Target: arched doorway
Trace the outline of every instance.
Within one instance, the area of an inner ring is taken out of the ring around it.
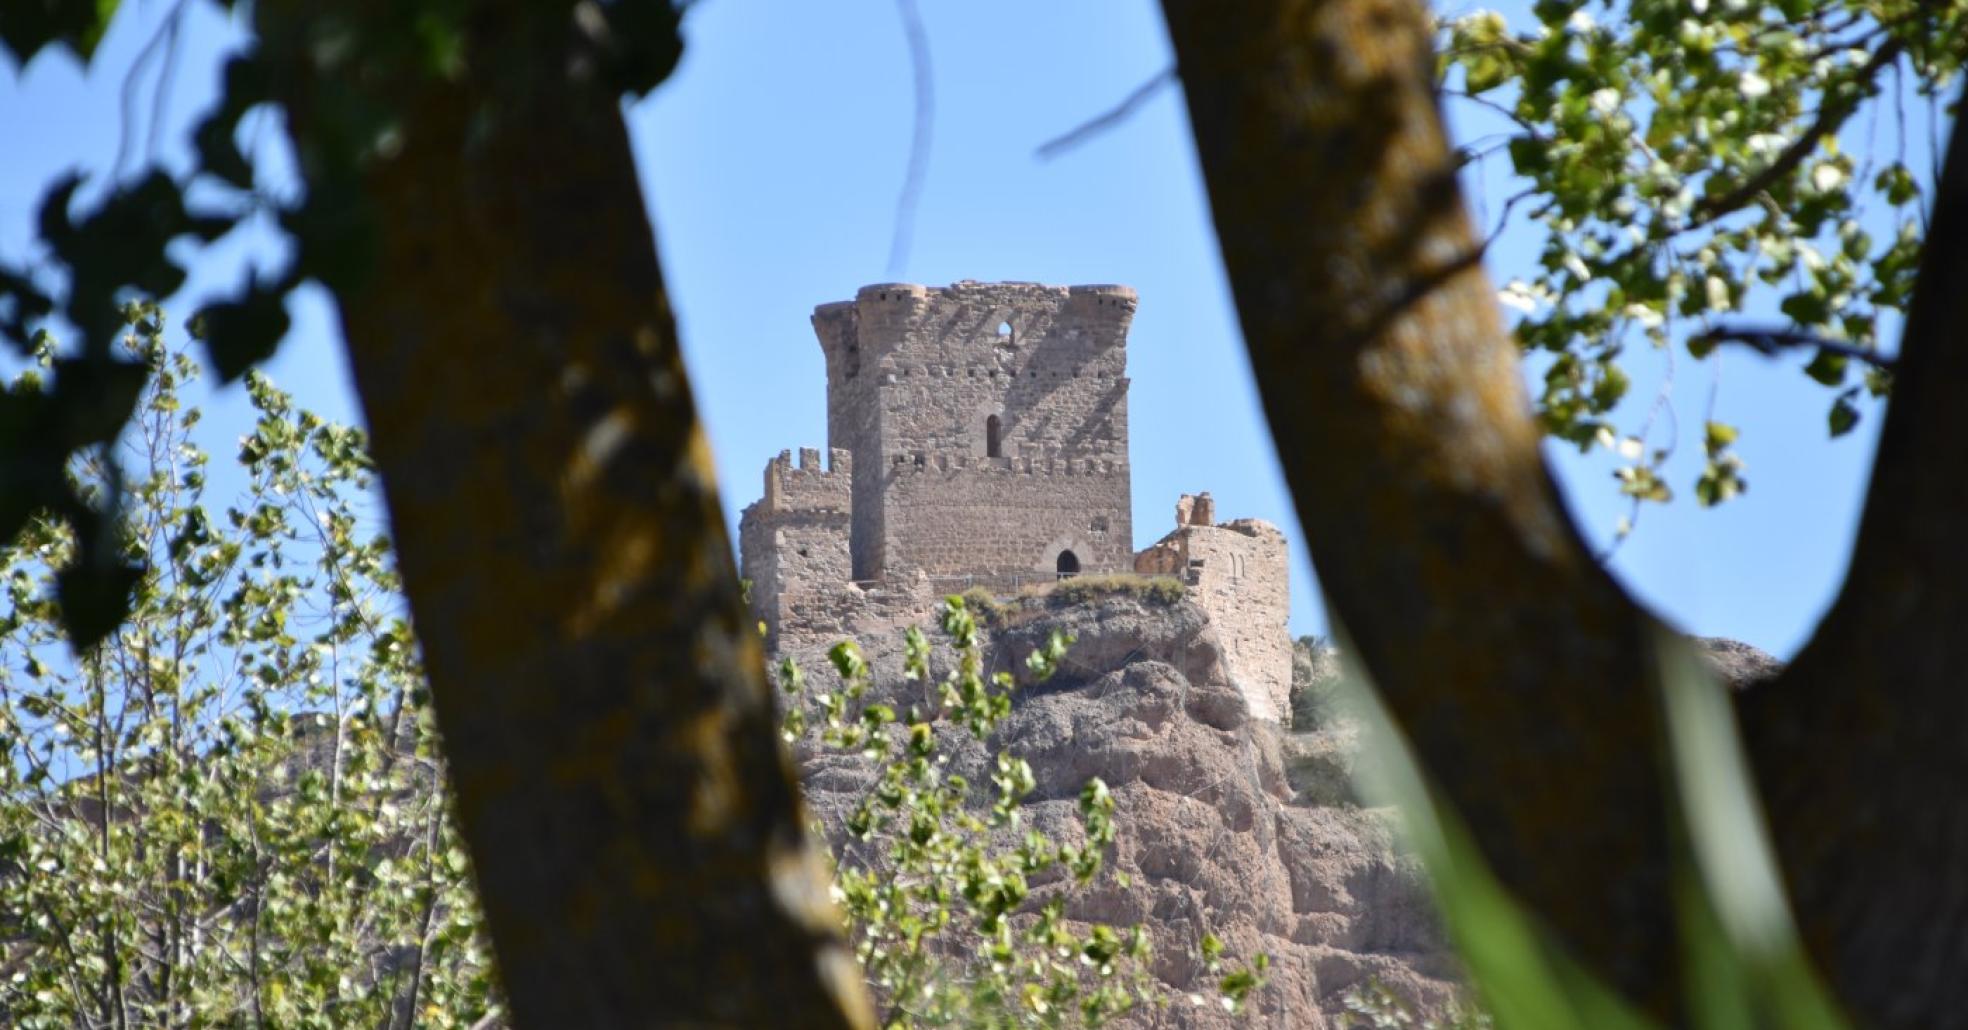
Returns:
[[[999,415],[993,414],[986,419],[986,456],[994,458],[1002,456],[1001,421]]]
[[[1072,550],[1062,550],[1058,556],[1056,564],[1057,577],[1061,580],[1071,578],[1080,572],[1080,561]]]

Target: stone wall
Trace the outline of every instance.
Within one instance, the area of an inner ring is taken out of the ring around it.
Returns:
[[[1126,465],[1103,460],[924,456],[920,465],[911,457],[892,464],[883,482],[888,509],[883,531],[888,547],[890,576],[906,576],[919,571],[933,578],[976,577],[1010,587],[1019,581],[1056,578],[1066,557],[1073,573],[1126,571],[1132,563],[1129,474]]]
[[[831,468],[821,469],[816,449],[802,449],[797,468],[788,450],[769,462],[765,470],[763,497],[742,512],[739,530],[742,574],[750,583],[751,606],[756,617],[767,625],[768,644],[775,643],[788,606],[807,594],[835,592],[848,582],[852,573],[849,547],[852,459],[845,451],[835,450],[830,453]]]
[[[863,639],[891,635],[911,626],[931,626],[945,595],[926,580],[919,578],[891,584],[841,584],[831,588],[800,591],[783,597],[777,607],[777,622],[766,643],[773,655],[824,650],[849,636]]]
[[[1133,289],[1117,286],[1052,287],[1022,283],[962,282],[944,288],[885,283],[862,288],[854,301],[821,305],[812,320],[828,362],[829,445],[856,454],[851,541],[855,579],[870,580],[920,568],[939,576],[981,569],[1032,568],[1038,561],[1028,534],[980,539],[959,559],[948,544],[962,534],[1019,521],[1030,513],[1035,494],[1015,493],[992,499],[984,489],[999,480],[977,479],[961,502],[942,506],[942,516],[911,514],[907,508],[926,499],[891,475],[898,463],[948,470],[955,459],[1000,459],[1020,463],[1106,467],[1110,488],[1083,492],[1082,526],[1104,517],[1107,534],[1124,542],[1117,549],[1097,547],[1104,569],[1124,568],[1130,533],[1125,341],[1137,300]]]
[[[1212,525],[1213,506],[1207,494],[1184,496],[1177,509],[1178,525],[1174,531],[1135,557],[1134,570],[1144,575],[1175,575],[1188,586],[1190,597],[1211,616],[1224,648],[1226,668],[1256,717],[1274,722],[1288,722],[1292,644],[1288,627],[1289,603],[1287,545],[1281,530],[1261,520],[1243,519]]]

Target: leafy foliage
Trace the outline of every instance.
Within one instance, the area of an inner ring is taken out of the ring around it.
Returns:
[[[193,132],[196,165],[180,179],[155,168],[112,184],[100,200],[77,212],[79,173],[52,183],[42,201],[37,235],[47,252],[38,270],[0,265],[0,339],[24,357],[49,346],[41,324],[58,315],[78,331],[78,353],[56,361],[32,387],[0,396],[0,545],[14,540],[37,512],[52,512],[72,529],[75,541],[62,574],[61,622],[79,653],[105,638],[128,613],[143,569],[120,560],[113,539],[123,493],[109,444],[131,419],[146,367],[114,352],[133,295],[167,301],[186,280],[185,265],[170,249],[187,238],[210,245],[252,219],[272,219],[295,243],[289,265],[264,278],[250,271],[230,298],[211,304],[192,324],[221,380],[233,381],[273,354],[290,327],[285,305],[292,291],[310,281],[343,291],[365,281],[377,235],[361,180],[402,152],[410,119],[395,107],[414,82],[461,82],[476,62],[507,95],[477,94],[481,117],[493,120],[528,84],[495,69],[519,64],[508,54],[476,51],[466,4],[451,0],[425,2],[346,5],[306,17],[259,17],[260,45],[227,60],[219,101]],[[516,5],[545,28],[516,34],[521,40],[567,37],[609,90],[642,96],[668,76],[681,56],[680,5],[659,1]],[[305,131],[294,138],[307,189],[296,199],[275,199],[256,183],[252,160],[238,145],[241,123],[254,110],[281,109],[292,126],[301,122],[276,90],[282,61],[307,61],[339,87],[306,98]],[[117,6],[112,0],[30,0],[10,6],[0,25],[0,44],[22,65],[48,47],[65,46],[87,59]],[[86,498],[71,490],[63,471],[74,456],[89,450],[107,470],[99,491]]]
[[[360,432],[294,409],[285,395],[256,375],[246,379],[258,420],[236,455],[249,485],[228,507],[210,506],[207,453],[194,442],[199,413],[180,399],[197,365],[161,347],[162,315],[141,306],[119,357],[150,373],[125,450],[139,471],[114,541],[118,558],[143,560],[127,622],[79,659],[62,649],[59,612],[47,589],[78,546],[72,529],[38,516],[0,557],[5,595],[0,637],[0,913],[0,1024],[25,1027],[164,1025],[470,1026],[497,1004],[491,961],[441,776],[423,680],[386,539],[363,531],[371,470]],[[81,496],[106,488],[102,461],[80,461],[69,484]],[[47,347],[12,388],[28,392],[55,361]]]
[[[1076,576],[1024,585],[1007,597],[982,587],[972,587],[960,595],[970,613],[992,627],[1000,628],[1042,621],[1059,608],[1091,602],[1108,597],[1130,597],[1155,606],[1170,606],[1182,600],[1186,593],[1185,585],[1175,577],[1142,575],[1131,573],[1108,573]]]
[[[104,33],[111,16],[118,6],[115,0],[24,0],[9,7],[7,18],[0,21],[0,46],[9,51],[14,61],[23,65],[41,50],[54,45],[65,46],[82,58],[90,56]]]
[[[1649,446],[1647,427],[1615,425],[1614,410],[1630,391],[1629,349],[1637,343],[1664,352],[1680,338],[1697,361],[1711,354],[1719,321],[1775,307],[1795,340],[1822,339],[1868,351],[1909,302],[1924,235],[1923,184],[1933,181],[1906,107],[1924,102],[1931,116],[1968,56],[1968,3],[1907,0],[1539,0],[1533,26],[1512,27],[1495,11],[1467,15],[1445,24],[1441,63],[1452,95],[1507,120],[1512,129],[1471,149],[1473,157],[1503,152],[1525,186],[1505,214],[1522,202],[1543,239],[1538,266],[1509,281],[1500,297],[1520,312],[1515,334],[1523,349],[1550,355],[1538,407],[1544,430],[1581,448],[1614,447],[1622,457],[1618,489],[1639,501],[1666,502],[1674,493],[1659,475],[1672,446]],[[1846,358],[1821,349],[1805,373],[1838,392],[1828,424],[1834,436],[1850,430],[1860,416]],[[1741,463],[1718,451],[1711,425],[1707,462],[1694,492],[1705,506],[1742,493]],[[1869,140],[1891,119],[1892,153],[1854,154],[1840,145],[1841,132],[1863,127]],[[1877,396],[1889,387],[1889,377],[1876,370],[1861,384]],[[1895,227],[1881,240],[1864,227],[1883,219]]]
[[[1295,638],[1292,649],[1292,667],[1289,694],[1292,728],[1301,733],[1329,727],[1344,714],[1344,698],[1338,658],[1329,640],[1319,634]]]
[[[1063,843],[1024,825],[1020,804],[1037,787],[1032,769],[1021,757],[989,746],[989,738],[1011,712],[1015,680],[1007,671],[985,676],[976,616],[964,598],[950,597],[940,620],[956,661],[940,680],[932,676],[932,644],[914,627],[905,636],[904,679],[930,689],[937,704],[900,711],[891,703],[868,700],[871,672],[857,645],[845,640],[828,653],[837,681],[831,689],[812,690],[791,658],[781,663],[778,679],[787,696],[786,739],[861,757],[877,775],[845,819],[851,841],[837,856],[835,896],[845,912],[851,941],[892,1026],[1099,1026],[1141,1004],[1166,1004],[1147,973],[1152,943],[1142,927],[1078,926],[1067,918],[1061,891],[1039,901],[1041,881],[1061,881],[1063,892],[1087,887],[1103,874],[1105,852],[1115,839],[1112,796],[1101,779],[1089,780],[1078,795],[1079,841]],[[1263,983],[1269,960],[1262,954],[1246,965],[1225,963],[1220,942],[1210,935],[1198,944],[1224,1007],[1236,1012]],[[951,771],[950,745],[940,737],[959,730],[986,746],[985,784]],[[1026,672],[1034,682],[1050,677],[1072,641],[1056,631],[1027,658]]]
[[[1492,1030],[1495,1022],[1487,1014],[1460,1001],[1451,1001],[1440,1014],[1432,1016],[1419,1012],[1413,1004],[1377,980],[1369,979],[1366,983],[1348,990],[1343,997],[1346,1013],[1340,1025],[1349,1028],[1370,1028],[1374,1030]]]
[[[21,1027],[116,1025],[471,1026],[500,1010],[493,964],[447,793],[425,686],[386,538],[368,531],[372,469],[360,431],[319,420],[255,373],[244,378],[258,420],[235,452],[246,492],[220,511],[208,501],[209,455],[195,443],[200,413],[182,402],[197,363],[163,347],[163,315],[139,304],[120,351],[149,374],[123,454],[137,470],[116,553],[143,565],[128,620],[80,658],[62,648],[56,583],[76,541],[61,521],[38,516],[0,562],[7,593],[0,637],[0,913],[0,1022]],[[1142,1002],[1162,1002],[1145,970],[1152,951],[1145,930],[1073,923],[1060,893],[1034,904],[1047,879],[1080,888],[1101,878],[1116,832],[1113,798],[1098,779],[1079,792],[1079,839],[1060,843],[1022,825],[1021,802],[1036,786],[1031,766],[1008,752],[986,755],[987,783],[948,773],[947,732],[984,742],[1011,711],[1011,676],[984,676],[976,618],[954,597],[941,618],[956,659],[927,714],[864,701],[872,674],[851,641],[831,652],[839,689],[807,693],[798,667],[783,665],[787,735],[863,757],[879,774],[854,811],[835,886],[871,984],[891,1004],[896,1025],[1098,1025]],[[1267,962],[1229,963],[1214,937],[1199,943],[1221,1005],[1236,1010],[1263,984]],[[1025,666],[1033,681],[1049,677],[1071,642],[1055,632]],[[930,638],[910,630],[907,678],[930,684]],[[70,483],[84,497],[103,487],[104,463],[76,461]],[[55,360],[48,345],[12,388],[31,391]]]

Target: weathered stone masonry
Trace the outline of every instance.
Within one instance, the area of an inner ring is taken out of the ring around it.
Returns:
[[[931,577],[988,576],[1003,579],[1052,573],[1063,550],[1085,571],[1125,571],[1132,555],[1126,409],[1125,341],[1137,300],[1133,289],[1116,286],[1055,287],[964,282],[945,288],[890,284],[863,287],[853,301],[820,306],[812,319],[828,363],[828,445],[854,453],[852,545],[855,580],[896,579],[920,570]]]
[[[1286,541],[1281,531],[1262,520],[1240,519],[1218,524],[1213,521],[1214,506],[1208,492],[1195,496],[1183,495],[1176,509],[1177,528],[1135,558],[1135,570],[1145,575],[1172,575],[1186,583],[1191,597],[1210,613],[1224,648],[1227,669],[1254,712],[1288,710],[1293,647],[1286,621],[1289,603]]]
[[[822,470],[817,449],[783,453],[767,465],[764,497],[744,511],[739,529],[743,571],[770,644],[916,617],[944,594],[976,586],[1005,590],[1066,575],[1148,571],[1134,555],[1127,417],[1126,336],[1138,302],[1132,287],[960,282],[947,287],[884,283],[861,288],[854,300],[818,306],[812,320],[827,362],[829,464]],[[1283,537],[1272,526],[1245,520],[1218,528],[1187,498],[1175,533],[1142,556],[1179,547],[1178,567],[1152,569],[1189,578],[1193,597],[1211,613],[1233,667],[1248,666],[1244,692],[1261,718],[1280,719],[1290,666]]]

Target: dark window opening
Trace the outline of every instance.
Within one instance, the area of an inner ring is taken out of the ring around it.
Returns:
[[[1077,575],[1080,570],[1080,563],[1076,555],[1070,550],[1064,550],[1059,554],[1056,564],[1057,575],[1059,579],[1067,579]]]
[[[994,414],[987,418],[986,425],[986,453],[988,457],[996,458],[1002,456],[1001,425],[1001,418]]]

